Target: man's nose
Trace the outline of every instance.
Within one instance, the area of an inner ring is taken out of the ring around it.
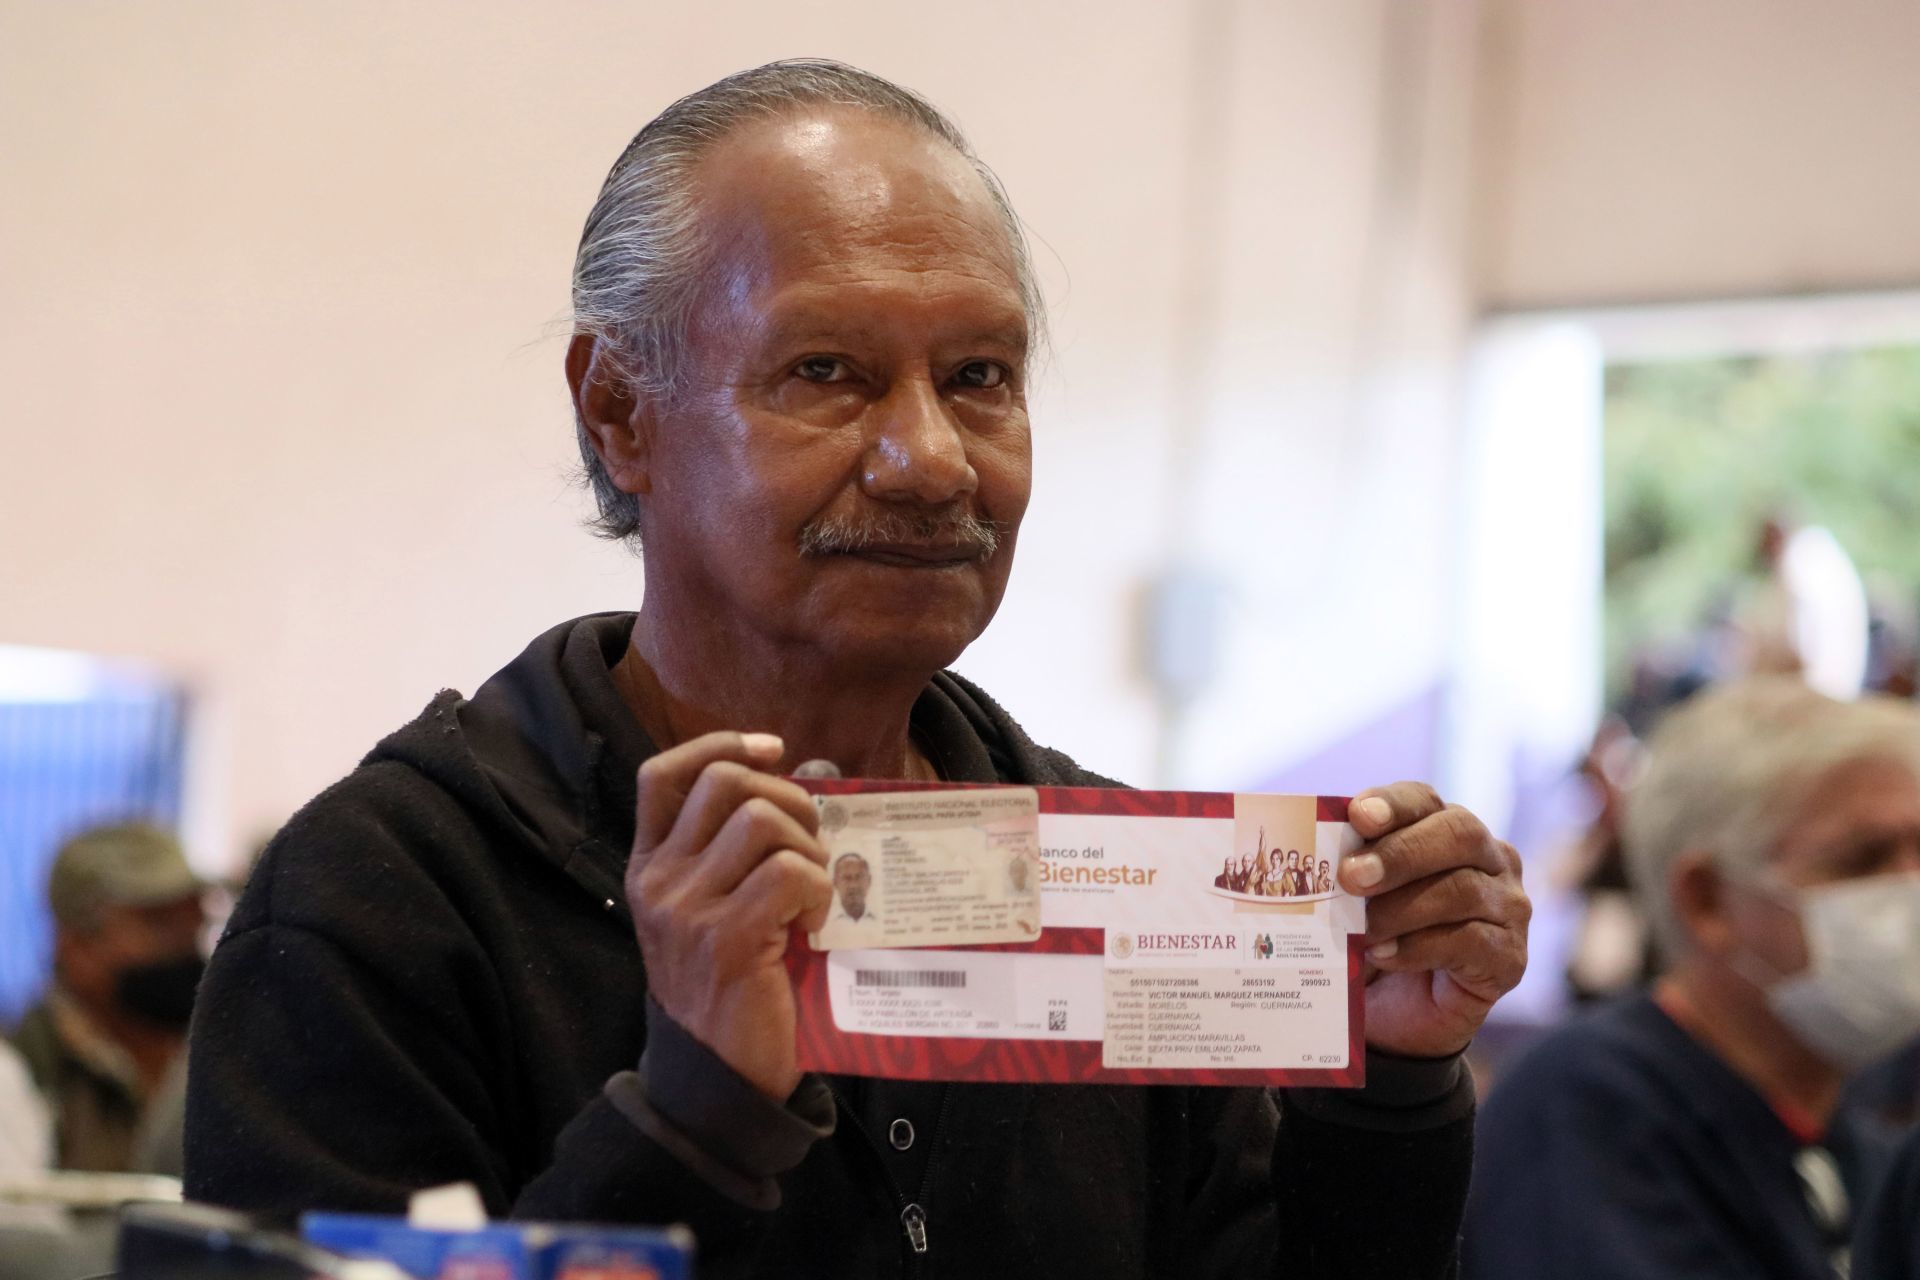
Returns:
[[[880,499],[940,505],[971,494],[979,482],[967,454],[964,432],[930,381],[919,378],[900,379],[876,408],[876,428],[863,462],[863,485],[869,494]]]

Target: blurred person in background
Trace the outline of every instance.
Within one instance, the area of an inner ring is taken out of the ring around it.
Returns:
[[[54,1124],[27,1068],[27,1061],[5,1040],[0,1040],[0,1183],[47,1171],[54,1165]],[[43,1214],[0,1200],[0,1229],[18,1225],[22,1218],[37,1222]],[[7,1258],[5,1251],[0,1251],[0,1262]]]
[[[1576,770],[1593,803],[1593,818],[1555,871],[1556,879],[1569,884],[1580,900],[1580,916],[1566,968],[1568,993],[1577,1004],[1610,998],[1649,982],[1657,973],[1657,959],[1646,915],[1630,890],[1620,835],[1623,793],[1642,763],[1642,746],[1624,718],[1609,714],[1597,728],[1590,747]]]
[[[1753,674],[1795,674],[1829,697],[1845,699],[1859,695],[1867,675],[1869,636],[1868,602],[1863,582],[1849,554],[1830,530],[1819,526],[1801,526],[1787,514],[1777,513],[1762,521],[1755,549],[1761,578],[1739,615],[1737,624],[1744,642],[1744,670]]]
[[[1876,1118],[1839,1105],[1846,1079],[1920,1032],[1920,710],[1888,699],[1836,703],[1789,677],[1739,682],[1703,693],[1673,712],[1650,740],[1645,777],[1627,797],[1622,833],[1629,870],[1668,967],[1649,993],[1627,997],[1546,1037],[1513,1066],[1485,1104],[1465,1237],[1465,1274],[1478,1280],[1519,1277],[1767,1277],[1820,1280],[1844,1274],[1851,1210],[1883,1170],[1894,1137]]]
[[[1869,652],[1865,687],[1896,697],[1912,699],[1920,692],[1920,614],[1909,589],[1897,580],[1884,575],[1869,584]]]
[[[23,1059],[8,1043],[0,1040],[0,1182],[48,1170],[52,1163],[52,1139],[50,1117]],[[7,1225],[10,1215],[10,1207],[0,1201],[0,1225]]]
[[[22,1020],[13,1038],[54,1118],[56,1164],[63,1169],[178,1173],[179,1116],[184,1098],[184,1043],[203,960],[203,888],[174,837],[151,825],[134,823],[96,828],[74,837],[60,848],[49,871],[48,900],[54,922],[53,983],[43,999]]]
[[[7,1280],[67,1280],[111,1271],[114,1239],[104,1223],[94,1230],[77,1229],[69,1213],[32,1195],[53,1163],[52,1120],[23,1059],[9,1043],[0,1039],[0,1187],[14,1185],[30,1193],[16,1198],[0,1193],[0,1276]]]

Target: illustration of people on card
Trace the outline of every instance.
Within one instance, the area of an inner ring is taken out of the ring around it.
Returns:
[[[1278,897],[1288,896],[1291,892],[1292,872],[1283,861],[1277,848],[1270,854],[1270,868],[1266,881],[1265,896]]]
[[[1314,797],[1241,795],[1235,797],[1234,828],[1221,872],[1196,870],[1195,876],[1211,893],[1238,901],[1237,910],[1258,914],[1305,915],[1317,910],[1317,902],[1338,895],[1330,864],[1321,871],[1320,844],[1324,837]]]
[[[1268,882],[1272,871],[1272,862],[1265,843],[1265,829],[1263,825],[1259,830],[1254,853],[1250,856],[1245,883],[1237,891],[1257,896],[1266,896],[1269,892]]]
[[[1306,865],[1302,864],[1298,850],[1290,850],[1287,859],[1287,885],[1286,892],[1288,896],[1304,896],[1312,892],[1312,878]]]

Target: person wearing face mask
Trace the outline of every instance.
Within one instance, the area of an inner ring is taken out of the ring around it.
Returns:
[[[57,1167],[76,1170],[178,1172],[178,1155],[164,1150],[168,1130],[177,1148],[185,1036],[203,963],[203,887],[173,836],[146,824],[124,824],[91,829],[69,840],[57,853],[49,876],[48,899],[54,922],[53,983],[41,1002],[26,1015],[12,1038],[54,1118]]]
[[[1481,1110],[1474,1184],[1464,1228],[1465,1277],[1763,1278],[1824,1280],[1847,1275],[1850,1229],[1888,1164],[1897,1135],[1841,1098],[1850,1076],[1920,1035],[1920,710],[1888,699],[1838,703],[1787,677],[1750,680],[1707,692],[1672,713],[1651,740],[1648,772],[1626,799],[1622,839],[1635,892],[1653,923],[1665,970],[1649,991],[1624,998],[1544,1038],[1504,1075]]]

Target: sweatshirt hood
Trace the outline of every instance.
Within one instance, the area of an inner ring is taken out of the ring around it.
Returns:
[[[377,746],[367,761],[396,760],[420,771],[519,834],[524,844],[605,901],[620,902],[624,868],[633,838],[637,768],[658,749],[640,726],[613,683],[611,669],[629,647],[634,613],[591,614],[550,628],[467,699],[451,689],[441,692],[418,719]],[[949,671],[935,674],[913,709],[911,732],[945,779],[950,781],[1039,785],[1118,785],[1080,770],[1062,754],[1037,746],[1010,716],[972,683]]]

